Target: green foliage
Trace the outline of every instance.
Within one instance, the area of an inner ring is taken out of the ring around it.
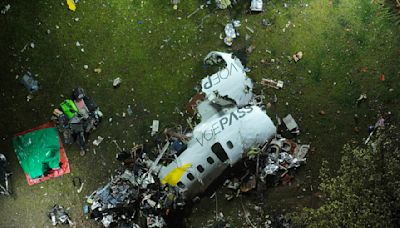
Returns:
[[[379,132],[374,141],[367,146],[356,146],[347,145],[343,148],[342,155],[341,166],[336,177],[329,177],[330,172],[325,163],[321,171],[321,180],[320,189],[325,195],[325,202],[319,209],[305,208],[299,212],[293,214],[293,220],[297,225],[313,227],[393,227],[399,225],[398,214],[400,207],[400,182],[397,177],[400,175],[400,152],[399,148],[400,142],[400,135],[394,126],[389,129]]]

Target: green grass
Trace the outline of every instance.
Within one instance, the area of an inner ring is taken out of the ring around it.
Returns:
[[[255,44],[256,50],[247,56],[247,65],[253,70],[247,75],[257,82],[263,77],[284,80],[285,88],[281,91],[264,88],[257,84],[256,90],[264,93],[269,100],[275,93],[278,98],[277,106],[267,112],[273,117],[277,114],[282,117],[291,112],[302,129],[301,141],[312,144],[316,151],[309,154],[308,164],[297,171],[294,186],[270,188],[261,196],[253,194],[243,199],[246,204],[262,201],[268,214],[294,210],[303,206],[317,206],[319,201],[314,195],[318,182],[319,168],[323,160],[328,160],[332,168],[339,166],[341,148],[345,142],[352,140],[360,142],[367,136],[367,126],[374,123],[381,111],[391,111],[394,116],[394,121],[398,121],[400,87],[399,80],[400,48],[399,29],[387,8],[367,1],[339,0],[330,5],[327,1],[310,0],[308,8],[296,1],[289,1],[289,8],[284,8],[281,1],[273,1],[265,4],[266,11],[260,14],[246,14],[249,5],[245,0],[232,10],[215,11],[213,6],[203,9],[187,20],[188,15],[200,5],[203,1],[183,1],[176,12],[165,2],[132,0],[102,1],[95,2],[79,1],[76,12],[67,11],[64,1],[10,2],[11,10],[5,15],[0,15],[1,86],[0,90],[3,117],[0,122],[1,136],[0,147],[12,162],[14,200],[0,198],[1,226],[25,227],[34,224],[41,227],[47,224],[46,212],[55,202],[71,208],[71,216],[81,224],[96,226],[85,220],[81,210],[85,195],[90,193],[108,180],[109,176],[118,165],[114,158],[116,150],[110,140],[117,139],[126,148],[134,142],[152,142],[149,125],[153,119],[159,119],[162,127],[185,123],[184,118],[177,114],[176,108],[183,112],[186,103],[195,92],[194,88],[205,75],[214,73],[211,69],[204,69],[202,60],[209,51],[216,50],[234,52]],[[71,90],[78,85],[84,87],[100,106],[105,115],[105,120],[92,137],[99,135],[108,137],[96,151],[96,156],[92,152],[80,159],[76,146],[66,147],[72,168],[72,174],[44,183],[39,186],[28,187],[10,145],[12,134],[35,126],[48,120],[53,108],[63,100],[61,94],[68,96]],[[38,75],[42,88],[28,104],[25,100],[26,92],[16,79],[16,75],[22,75],[27,69]],[[213,216],[214,204],[206,197],[194,209],[187,222],[197,228]],[[219,38],[225,24],[232,19],[241,19],[240,37],[235,40],[232,48],[227,48]],[[239,203],[224,202],[222,194],[219,198],[220,209],[240,227],[236,208],[242,208]],[[78,195],[72,185],[72,176],[80,176],[86,182],[82,193]],[[304,52],[303,59],[297,63],[290,63],[287,58],[298,51]],[[128,104],[132,105],[135,116],[126,118],[121,117]],[[360,116],[360,134],[352,132],[355,125],[353,117],[356,113]],[[367,93],[368,101],[356,107],[355,102],[361,93]],[[112,80],[119,76],[123,81],[119,89],[112,88]],[[35,43],[35,49],[28,48],[21,54],[20,49],[31,42]],[[265,27],[260,22],[266,17],[273,25]],[[303,193],[298,189],[305,188],[310,189],[311,184],[314,190]],[[261,58],[269,62],[274,58],[275,63],[261,64]],[[383,83],[379,79],[379,74],[384,74],[386,79]],[[100,67],[103,71],[99,74],[92,71]],[[323,109],[327,115],[321,116],[317,113]],[[245,34],[252,36],[250,40],[245,40]],[[79,48],[74,44],[78,41],[83,45]],[[114,118],[112,124],[107,121],[108,117]],[[246,26],[253,29],[254,33],[247,31]],[[88,65],[90,69],[84,70],[83,65]],[[366,73],[359,70],[368,67]],[[12,217],[18,212],[18,219]]]

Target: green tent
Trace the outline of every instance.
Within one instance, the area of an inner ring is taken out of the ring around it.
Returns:
[[[25,134],[17,136],[13,138],[13,144],[18,158],[21,166],[26,174],[31,178],[37,178],[42,176],[46,174],[49,170],[54,169],[60,168],[60,140],[56,128],[46,128],[42,129],[36,130]]]

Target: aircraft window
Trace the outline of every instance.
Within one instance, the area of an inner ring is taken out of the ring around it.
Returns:
[[[205,172],[204,171],[204,169],[202,165],[198,165],[197,168],[197,170],[201,173]]]
[[[220,143],[216,143],[212,145],[211,149],[214,154],[222,161],[220,162],[224,162],[229,159],[228,155],[227,154],[223,148]]]
[[[232,149],[233,147],[233,143],[231,141],[227,141],[227,145],[229,149]]]
[[[194,180],[194,177],[192,173],[188,173],[187,176],[188,179],[192,181]]]
[[[177,186],[181,188],[185,188],[185,186],[180,180],[177,184]]]
[[[214,159],[211,157],[209,157],[208,156],[207,161],[209,164],[213,164],[214,163]]]

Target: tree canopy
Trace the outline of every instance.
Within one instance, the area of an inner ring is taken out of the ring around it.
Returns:
[[[399,227],[400,225],[400,153],[400,134],[396,127],[392,126],[385,129],[379,130],[371,142],[367,145],[352,146],[348,144],[344,146],[342,153],[341,165],[336,176],[332,178],[330,172],[326,167],[321,169],[321,177],[322,181],[319,187],[325,196],[323,205],[318,209],[306,208],[292,215],[293,222],[298,225],[312,227]]]

